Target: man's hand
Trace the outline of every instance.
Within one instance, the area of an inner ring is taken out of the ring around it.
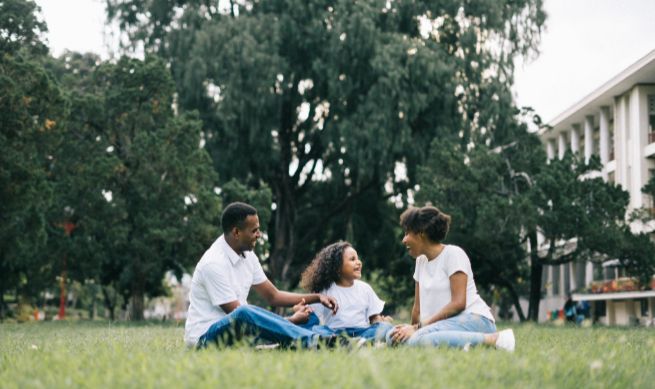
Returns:
[[[295,324],[302,324],[307,322],[312,311],[311,307],[305,303],[305,299],[302,299],[301,302],[293,306],[292,309],[294,313],[286,319]]]
[[[323,295],[319,295],[319,300],[321,304],[331,310],[333,314],[337,314],[336,313],[338,309],[338,305],[336,299],[330,296]]]
[[[300,302],[292,307],[293,312],[297,312],[305,308],[305,307],[309,308],[308,304],[307,306],[306,304],[306,300],[303,298]],[[310,312],[312,312],[311,308],[310,307]]]
[[[402,343],[408,340],[417,330],[415,326],[408,324],[401,324],[394,327],[392,331],[391,338],[394,344]]]

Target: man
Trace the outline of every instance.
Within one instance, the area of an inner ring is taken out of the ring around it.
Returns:
[[[193,275],[190,291],[190,303],[185,328],[185,341],[188,346],[205,347],[208,343],[216,342],[223,336],[230,335],[230,330],[238,327],[265,340],[286,345],[299,341],[303,347],[313,347],[319,338],[317,334],[293,324],[306,321],[311,310],[306,304],[319,302],[334,312],[338,309],[335,298],[317,294],[301,294],[279,291],[267,278],[256,255],[252,251],[261,235],[258,215],[255,208],[245,203],[236,202],[228,205],[222,214],[221,223],[224,232],[204,254],[198,263]],[[248,305],[247,298],[251,287],[272,306],[294,306],[295,314],[287,319],[259,307]]]

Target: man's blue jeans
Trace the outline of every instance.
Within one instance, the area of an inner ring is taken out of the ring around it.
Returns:
[[[377,322],[368,327],[359,328],[355,327],[338,328],[334,329],[324,325],[320,325],[320,321],[318,317],[315,313],[311,313],[308,322],[300,325],[302,327],[318,334],[324,337],[329,337],[337,335],[345,335],[351,337],[357,337],[364,338],[368,340],[385,340],[387,333],[393,329],[393,325],[386,322]]]
[[[473,346],[484,343],[484,334],[495,333],[496,329],[494,322],[480,315],[468,313],[462,313],[458,315],[432,324],[424,327],[415,332],[405,343],[409,346],[440,346],[457,347],[461,348],[467,345]],[[386,340],[391,344],[389,332]]]
[[[203,336],[198,341],[198,348],[205,348],[208,344],[221,341],[228,345],[233,344],[238,335],[251,335],[263,340],[287,346],[296,343],[305,348],[311,348],[317,345],[319,338],[318,334],[294,324],[274,313],[259,307],[251,305],[241,305],[225,317],[213,324]]]

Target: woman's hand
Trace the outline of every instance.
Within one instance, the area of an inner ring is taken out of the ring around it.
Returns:
[[[401,324],[396,326],[395,326],[391,335],[391,339],[395,345],[396,344],[402,343],[408,340],[418,329],[413,325],[407,324]]]

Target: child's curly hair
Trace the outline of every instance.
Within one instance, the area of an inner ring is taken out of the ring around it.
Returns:
[[[331,284],[338,281],[340,277],[340,272],[343,262],[343,256],[344,252],[347,248],[352,246],[349,242],[343,241],[339,241],[323,248],[314,258],[308,267],[303,271],[300,283],[301,287],[313,293],[318,293],[330,287]]]

